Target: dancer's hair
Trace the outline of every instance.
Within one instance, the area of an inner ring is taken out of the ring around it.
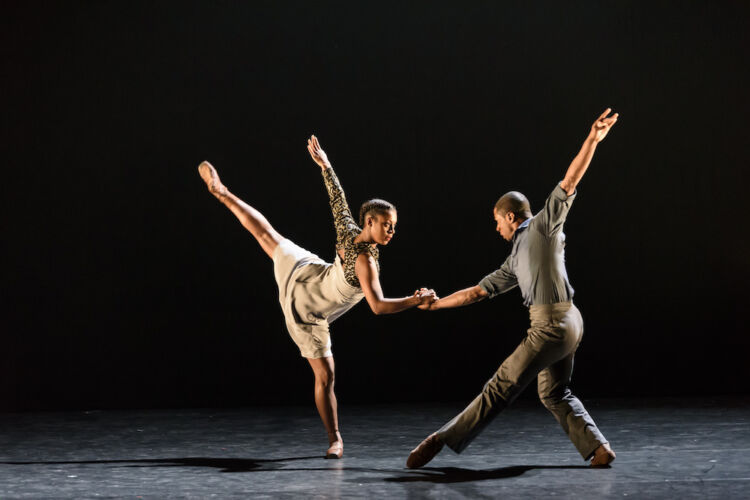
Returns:
[[[393,210],[397,210],[395,206],[389,202],[381,199],[372,199],[363,203],[360,208],[359,215],[359,223],[360,227],[363,227],[367,216],[372,214],[383,215],[387,214],[388,211]]]
[[[513,213],[516,218],[524,219],[524,220],[532,217],[529,200],[521,193],[516,191],[512,191],[505,194],[499,198],[495,205],[495,209],[500,215],[504,215],[509,212]]]

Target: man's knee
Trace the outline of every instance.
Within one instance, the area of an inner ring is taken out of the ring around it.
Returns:
[[[485,401],[504,406],[511,404],[522,392],[524,387],[515,380],[509,380],[502,377],[500,373],[496,373],[483,387],[481,395]]]
[[[551,410],[559,406],[566,398],[570,394],[570,390],[566,388],[561,390],[543,391],[539,391],[539,398],[542,403],[547,409]]]

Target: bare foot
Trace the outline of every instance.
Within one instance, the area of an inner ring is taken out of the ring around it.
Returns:
[[[219,198],[227,195],[227,189],[221,182],[215,168],[208,162],[204,161],[198,166],[199,173],[201,177],[207,185],[209,191],[217,197]]]
[[[616,458],[616,454],[611,448],[608,443],[604,443],[597,448],[594,452],[591,462],[591,467],[601,467],[609,465]]]

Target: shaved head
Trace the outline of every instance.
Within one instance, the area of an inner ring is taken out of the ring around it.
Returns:
[[[512,191],[503,195],[495,204],[495,211],[502,215],[504,215],[509,212],[514,214],[516,218],[525,219],[532,217],[529,201],[522,193],[516,191]]]

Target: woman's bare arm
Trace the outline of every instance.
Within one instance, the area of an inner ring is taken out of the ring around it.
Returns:
[[[423,289],[416,291],[414,295],[401,298],[385,298],[380,284],[378,272],[374,260],[370,255],[364,254],[359,254],[355,263],[355,270],[366,299],[373,313],[377,315],[396,313],[423,304],[428,304],[437,299],[434,290],[429,290]]]

